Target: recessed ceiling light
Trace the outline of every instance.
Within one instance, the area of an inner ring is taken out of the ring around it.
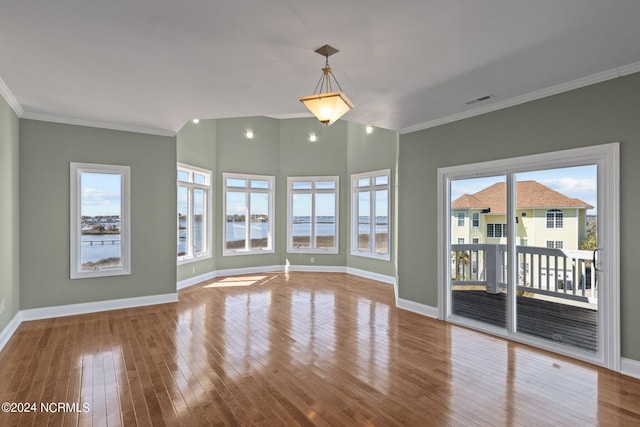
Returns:
[[[310,135],[309,133],[309,141],[312,142],[316,142],[317,140],[317,135],[315,133],[311,133]]]
[[[200,120],[198,119],[194,119],[191,121],[195,124],[198,124]]]
[[[367,134],[371,134],[373,131],[373,126],[369,125],[368,124],[365,128],[365,130]]]
[[[252,139],[254,138],[254,134],[252,130],[246,130],[245,134],[247,139]]]

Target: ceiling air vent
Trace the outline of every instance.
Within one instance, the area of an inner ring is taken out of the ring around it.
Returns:
[[[464,103],[467,105],[470,105],[490,99],[493,96],[489,95],[486,95]]]

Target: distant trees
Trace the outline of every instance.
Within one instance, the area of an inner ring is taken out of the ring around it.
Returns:
[[[598,248],[597,233],[597,219],[588,217],[586,223],[586,228],[587,236],[584,240],[580,242],[579,247],[580,250],[585,250],[592,251]]]

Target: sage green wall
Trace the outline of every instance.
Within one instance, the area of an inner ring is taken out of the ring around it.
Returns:
[[[350,248],[347,248],[347,266],[393,277],[396,277],[396,268],[397,238],[393,226],[396,216],[396,189],[395,191],[398,142],[398,132],[380,128],[374,128],[371,134],[367,134],[364,125],[349,122],[348,141],[348,175],[386,169],[391,169],[391,195],[392,199],[390,203],[391,215],[391,259],[388,261],[350,255]],[[348,199],[349,205],[344,206],[350,211],[351,207],[351,199],[349,195]],[[350,193],[350,182],[344,189]]]
[[[395,262],[349,256],[350,214],[350,191],[349,174],[388,168],[396,170],[398,137],[396,132],[376,128],[373,134],[366,134],[363,125],[340,121],[326,128],[313,118],[286,119],[282,120],[262,117],[202,120],[197,124],[189,122],[177,135],[177,160],[214,171],[214,210],[213,214],[214,236],[214,259],[185,264],[178,267],[178,281],[216,270],[276,265],[311,265],[310,259],[312,255],[317,266],[348,266],[395,277]],[[271,175],[276,176],[275,225],[275,254],[222,256],[222,220],[223,172]],[[288,176],[319,176],[336,175],[340,177],[339,217],[339,254],[287,254],[286,249],[286,184]],[[254,132],[254,140],[246,139],[245,132],[250,129]],[[319,140],[314,143],[309,142],[309,133],[315,133]]]
[[[621,251],[621,312],[622,356],[640,361],[640,337],[637,327],[640,322],[640,311],[637,306],[640,299],[640,288],[637,277],[638,242],[640,238],[640,224],[637,219],[640,208],[640,194],[637,190],[637,184],[640,180],[640,95],[640,74],[634,74],[495,112],[400,136],[399,155],[399,201],[398,212],[399,246],[398,257],[399,297],[431,306],[437,306],[437,232],[437,169],[442,167],[614,142],[621,142]]]
[[[0,315],[0,333],[20,310],[19,264],[19,163],[19,119],[4,99],[0,95],[0,200],[2,201],[0,211],[0,223],[2,227],[2,236],[0,240],[0,300],[4,299],[5,309]]]
[[[314,118],[285,119],[280,122],[280,172],[279,185],[282,191],[281,208],[283,215],[279,221],[281,225],[277,234],[282,247],[285,259],[291,265],[311,265],[310,257],[314,258],[314,265],[323,266],[346,266],[346,254],[349,249],[348,242],[349,218],[348,211],[349,189],[347,170],[348,144],[347,122],[339,121],[328,127],[324,126]],[[338,222],[339,244],[339,254],[310,254],[286,253],[286,216],[287,212],[286,187],[288,176],[339,176],[339,217]],[[317,142],[309,142],[309,136],[312,132],[317,135]]]
[[[274,208],[276,221],[274,225],[274,232],[278,234],[283,223],[279,220],[286,213],[282,208],[282,189],[278,180],[280,163],[279,154],[279,120],[265,117],[247,117],[243,118],[219,119],[216,125],[216,133],[215,204],[215,212],[223,213],[223,185],[222,174],[226,172],[276,176]],[[222,256],[222,231],[223,221],[217,219],[214,224],[216,235],[221,237],[214,242],[215,262],[217,270],[258,266],[282,265],[283,242],[278,239],[275,240],[275,253],[271,254]],[[245,133],[249,129],[254,131],[254,139],[250,140],[246,138]]]
[[[196,125],[190,120],[178,133],[176,139],[176,147],[177,161],[209,170],[216,171],[216,120],[201,120]],[[201,260],[179,265],[177,267],[177,281],[208,273],[216,269],[214,256]],[[217,235],[215,228],[212,231],[213,250],[219,250],[219,246],[215,244]],[[219,216],[213,208],[212,217],[213,224],[217,223]],[[216,181],[214,178],[214,186]]]
[[[171,293],[176,291],[176,266],[175,259],[176,237],[176,138],[20,119],[20,283],[20,308],[25,309]],[[131,275],[70,280],[69,275],[69,186],[70,162],[79,162],[130,165],[131,172]]]

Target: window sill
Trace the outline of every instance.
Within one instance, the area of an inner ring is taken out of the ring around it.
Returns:
[[[271,254],[275,253],[275,249],[266,249],[264,250],[239,250],[225,251],[223,252],[223,256],[233,256],[252,255],[256,255]]]
[[[213,258],[211,253],[207,253],[207,254],[195,256],[187,257],[178,257],[177,260],[177,265],[182,265],[200,261]]]
[[[351,252],[351,255],[361,257],[379,260],[384,261],[390,261],[391,259],[390,254],[364,253],[366,252]]]
[[[316,248],[310,248],[306,249],[298,248],[288,248],[287,253],[310,254],[339,254],[339,249],[335,248],[320,249]]]

